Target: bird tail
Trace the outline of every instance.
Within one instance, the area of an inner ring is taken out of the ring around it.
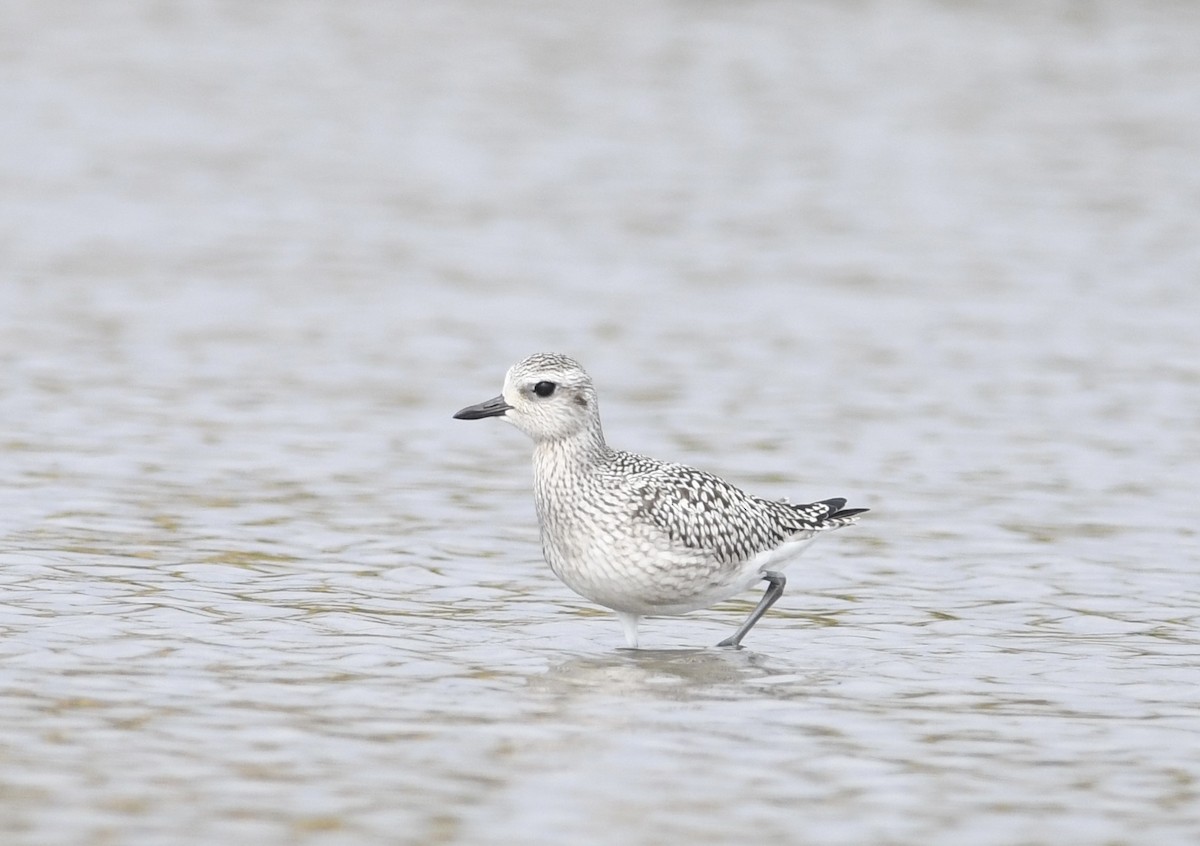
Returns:
[[[832,498],[820,502],[829,509],[821,518],[822,528],[838,528],[858,522],[858,515],[871,510],[867,508],[853,508],[847,509],[843,507],[846,502],[846,498]]]

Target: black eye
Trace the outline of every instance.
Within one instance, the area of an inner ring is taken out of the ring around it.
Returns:
[[[539,397],[547,397],[553,394],[557,387],[555,383],[548,381],[541,381],[533,386],[533,392]]]

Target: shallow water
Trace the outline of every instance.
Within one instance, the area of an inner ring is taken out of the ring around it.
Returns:
[[[1188,4],[625,4],[579,7],[290,3],[240,7],[204,3],[73,7],[12,3],[0,39],[0,246],[0,583],[0,835],[11,844],[728,843],[1194,843],[1200,835],[1199,312],[1200,11]],[[873,510],[858,526],[821,540],[789,574],[788,593],[736,651],[714,650],[757,598],[643,625],[644,651],[626,652],[616,619],[565,590],[541,561],[529,492],[528,443],[507,426],[451,421],[452,411],[495,394],[510,362],[539,348],[575,354],[596,378],[610,443],[711,469],[758,493],[802,499],[840,495]]]

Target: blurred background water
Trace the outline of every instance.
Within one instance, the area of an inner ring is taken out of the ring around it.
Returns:
[[[0,832],[4,844],[765,843],[878,844],[1191,843],[1200,838],[1200,597],[1196,521],[1200,492],[1200,6],[1167,2],[632,3],[18,2],[5,3],[0,46]],[[765,496],[844,497],[873,510],[859,526],[821,541],[789,575],[789,591],[738,652],[713,649],[758,597],[643,626],[644,651],[624,652],[616,620],[558,585],[541,560],[529,490],[528,443],[508,427],[452,422],[453,410],[496,394],[507,365],[537,349],[574,354],[593,372],[613,445],[701,466]]]

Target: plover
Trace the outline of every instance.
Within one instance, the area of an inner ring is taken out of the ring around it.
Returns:
[[[501,396],[456,412],[455,419],[502,418],[533,438],[534,495],[545,559],[557,577],[578,594],[617,613],[629,648],[638,647],[638,623],[642,616],[673,616],[704,608],[743,592],[761,580],[769,584],[761,600],[739,628],[717,646],[739,647],[744,636],[783,593],[786,580],[779,570],[802,552],[818,533],[854,524],[865,508],[844,509],[846,499],[836,498],[800,505],[758,498],[707,472],[610,448],[603,437],[595,387],[579,363],[565,355],[541,353],[530,356],[508,369]]]

